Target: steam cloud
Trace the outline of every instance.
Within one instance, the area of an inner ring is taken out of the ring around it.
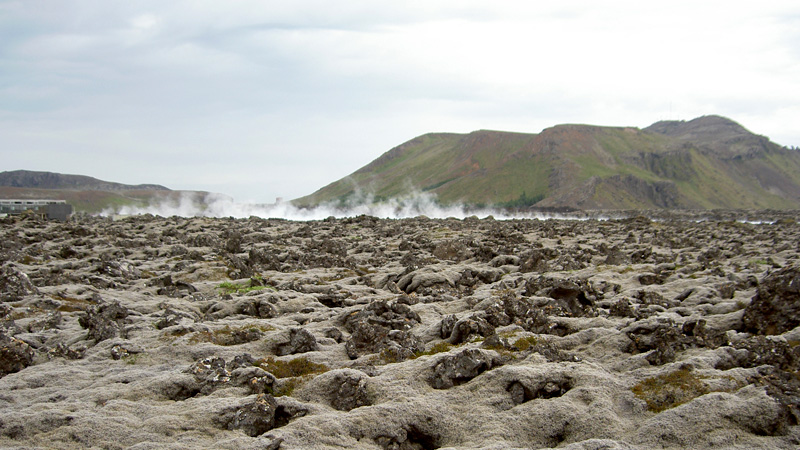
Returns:
[[[115,210],[109,209],[102,212],[104,216],[150,214],[165,217],[177,216],[188,217],[279,218],[298,221],[321,220],[330,217],[342,218],[366,215],[381,218],[396,219],[423,216],[431,218],[463,218],[473,216],[484,218],[490,215],[497,219],[524,218],[546,218],[555,216],[540,214],[511,214],[507,212],[488,208],[480,209],[471,208],[464,205],[442,205],[437,202],[435,195],[423,192],[396,199],[376,203],[371,195],[367,194],[357,196],[344,204],[336,204],[330,203],[311,208],[301,208],[287,202],[281,202],[273,204],[258,204],[236,203],[231,197],[211,193],[202,195],[185,193],[176,199],[166,199],[156,204],[143,207],[124,206]]]

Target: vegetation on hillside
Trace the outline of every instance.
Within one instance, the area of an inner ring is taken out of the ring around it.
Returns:
[[[298,205],[309,206],[329,202],[384,201],[418,192],[433,193],[441,204],[489,205],[508,208],[547,207],[568,207],[588,209],[641,208],[800,208],[800,153],[778,146],[762,136],[754,135],[733,121],[716,116],[708,116],[685,122],[660,122],[645,129],[580,125],[562,125],[547,129],[538,134],[509,133],[483,130],[467,134],[427,134],[400,145],[351,175],[294,202]]]

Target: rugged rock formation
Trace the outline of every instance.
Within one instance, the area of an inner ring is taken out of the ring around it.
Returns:
[[[0,448],[25,448],[432,449],[441,448],[547,449],[739,448],[792,449],[800,446],[800,324],[798,317],[800,230],[795,212],[751,212],[746,224],[736,212],[658,212],[621,212],[607,220],[379,219],[363,217],[306,222],[137,216],[118,220],[84,217],[61,223],[21,217],[0,219]]]

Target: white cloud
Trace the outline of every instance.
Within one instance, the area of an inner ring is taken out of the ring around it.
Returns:
[[[445,1],[378,2],[358,1],[106,2],[95,0],[53,2],[43,9],[35,2],[0,1],[0,146],[27,150],[5,160],[3,169],[68,170],[118,181],[159,183],[175,188],[217,190],[242,198],[258,192],[256,200],[302,196],[357,169],[388,149],[422,133],[434,131],[465,132],[480,128],[533,132],[563,122],[643,126],[664,118],[690,119],[703,114],[723,114],[785,145],[799,145],[800,63],[800,6],[788,1],[737,2]],[[236,173],[236,163],[244,164],[247,174],[234,177],[213,172],[216,166]],[[267,183],[251,173],[273,173]]]

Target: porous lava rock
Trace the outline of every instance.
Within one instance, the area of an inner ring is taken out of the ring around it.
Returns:
[[[750,303],[746,308],[742,320],[746,331],[758,334],[774,335],[789,331],[800,325],[800,269],[796,266],[791,266],[768,275],[760,284],[755,295]]]
[[[98,342],[118,336],[120,332],[122,321],[129,315],[129,311],[117,301],[109,303],[105,303],[89,307],[79,320],[80,325],[88,330],[88,338]]]
[[[12,264],[4,264],[0,269],[0,301],[7,302],[13,302],[22,299],[24,296],[37,293],[38,289],[33,285],[27,274],[23,272]]]
[[[476,349],[465,349],[453,355],[447,355],[439,359],[433,367],[433,372],[429,379],[430,385],[435,389],[448,389],[471,380],[485,371],[489,370],[496,366],[499,361],[492,354],[484,350]]]
[[[2,376],[19,371],[29,366],[33,363],[34,355],[34,350],[26,343],[16,338],[7,335],[0,329],[0,376]]]

